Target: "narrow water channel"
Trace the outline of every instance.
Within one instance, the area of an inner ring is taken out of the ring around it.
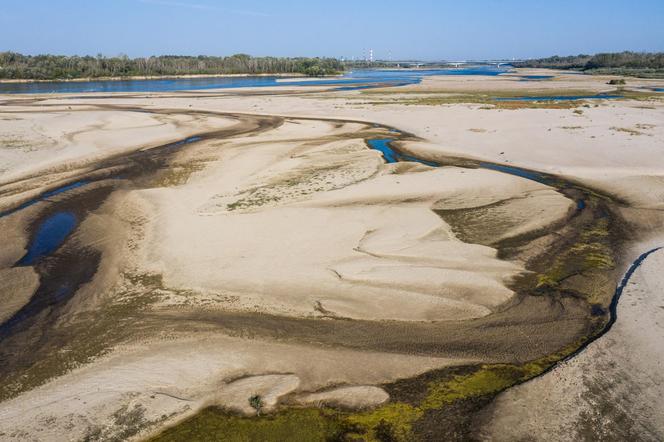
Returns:
[[[645,252],[632,262],[615,291],[609,306],[609,318],[603,328],[564,360],[570,359],[582,352],[586,347],[609,331],[617,319],[617,306],[624,289],[639,266],[652,254],[664,248],[658,247]],[[564,185],[564,181],[557,177],[543,173],[509,165],[486,162],[476,162],[477,167],[517,176],[556,188],[560,193]],[[422,160],[409,155],[405,155],[393,148],[390,144],[396,140],[392,138],[366,140],[370,148],[380,151],[387,164],[402,161],[416,161],[434,167],[438,167],[442,164]],[[586,209],[586,202],[582,197],[576,200],[577,212]],[[545,371],[545,373],[556,367],[555,365]],[[599,314],[605,314],[602,310]]]
[[[51,197],[61,194],[88,184],[91,181],[81,180],[66,184],[49,191],[43,193],[34,198],[20,204],[13,208],[0,212],[0,218],[11,215],[34,205]]]
[[[39,285],[28,302],[18,311],[0,325],[0,342],[7,346],[7,339],[26,330],[48,327],[49,322],[46,318],[52,315],[72,297],[82,285],[92,280],[102,257],[99,250],[69,240],[90,213],[99,208],[116,189],[130,187],[141,188],[150,187],[158,173],[166,169],[172,156],[185,146],[209,138],[224,138],[247,133],[256,133],[279,126],[284,121],[277,117],[259,117],[231,114],[223,114],[239,121],[237,125],[199,135],[192,136],[157,147],[137,151],[125,156],[116,156],[100,163],[95,170],[76,180],[44,192],[33,198],[0,213],[0,217],[8,217],[29,208],[34,211],[26,227],[28,242],[26,253],[15,263],[15,267],[32,266],[39,277]],[[108,176],[107,170],[112,170],[114,175]],[[130,110],[145,111],[139,108]]]

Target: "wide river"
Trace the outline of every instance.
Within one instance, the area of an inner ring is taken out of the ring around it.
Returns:
[[[61,93],[108,92],[159,92],[250,87],[301,86],[337,85],[346,88],[364,87],[378,84],[401,85],[419,83],[424,76],[443,75],[484,75],[493,76],[508,72],[506,69],[489,66],[479,66],[466,68],[422,70],[359,70],[350,72],[342,76],[322,79],[303,79],[299,77],[291,78],[272,76],[222,77],[172,78],[138,80],[114,80],[68,81],[15,83],[0,83],[0,94]]]

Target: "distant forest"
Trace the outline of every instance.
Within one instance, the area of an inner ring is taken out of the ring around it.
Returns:
[[[145,58],[130,58],[126,56],[110,57],[44,55],[28,56],[12,52],[0,52],[0,79],[24,79],[47,80],[109,77],[154,76],[197,75],[237,74],[272,74],[293,73],[313,76],[332,75],[343,71],[344,67],[339,60],[328,58],[302,58],[254,57],[244,54],[238,54],[226,57],[196,56],[156,56]]]
[[[514,63],[516,67],[546,68],[569,69],[577,69],[594,73],[614,73],[630,75],[631,74],[647,76],[650,74],[664,73],[664,53],[642,53],[625,51],[618,53],[602,53],[593,55],[557,56]]]

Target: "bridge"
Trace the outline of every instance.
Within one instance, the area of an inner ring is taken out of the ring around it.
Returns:
[[[378,64],[383,65],[414,68],[441,67],[441,66],[459,68],[465,66],[475,66],[479,65],[488,66],[494,66],[498,67],[510,65],[514,63],[522,62],[524,60],[510,59],[512,60],[502,59],[497,60],[452,60],[430,61],[406,60],[376,60],[375,63]]]

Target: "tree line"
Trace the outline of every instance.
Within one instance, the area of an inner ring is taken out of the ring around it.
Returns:
[[[225,57],[203,56],[176,56],[170,55],[141,58],[130,58],[125,55],[114,57],[97,56],[25,55],[13,52],[0,52],[0,79],[24,79],[47,80],[109,77],[154,76],[197,75],[241,74],[285,74],[292,73],[314,76],[333,75],[343,71],[344,67],[340,61],[332,58],[313,58],[255,57],[245,54],[237,54]]]
[[[645,53],[627,51],[618,53],[601,53],[593,55],[559,56],[529,60],[523,62],[513,63],[517,67],[544,68],[570,69],[591,70],[613,69],[654,70],[664,70],[664,53]]]

